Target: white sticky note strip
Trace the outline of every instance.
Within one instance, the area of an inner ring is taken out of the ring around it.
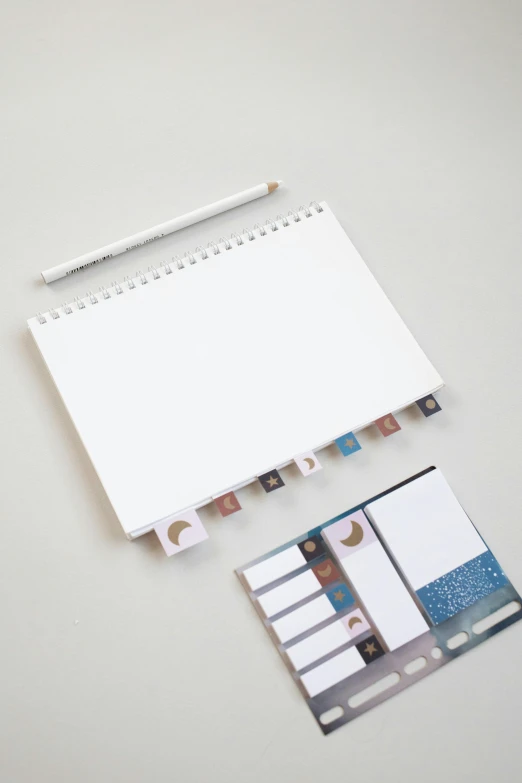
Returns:
[[[270,591],[264,594],[257,599],[266,616],[270,617],[284,610],[321,589],[321,584],[311,569],[291,579]]]
[[[331,603],[325,595],[322,595],[294,611],[289,613],[272,623],[272,627],[280,642],[284,644],[294,638],[336,614],[335,610]]]
[[[346,629],[340,621],[336,621],[298,643],[287,649],[286,652],[294,667],[297,671],[310,664],[350,641],[350,637]]]
[[[441,472],[436,469],[392,492],[368,505],[365,510],[383,538],[413,589],[417,590],[485,552],[487,548],[482,539],[465,513]]]
[[[243,575],[249,584],[250,589],[254,591],[261,588],[303,566],[307,562],[298,546],[293,546],[253,566],[244,570]]]
[[[327,661],[303,675],[302,674],[301,680],[309,696],[312,697],[341,681],[357,671],[365,667],[364,660],[356,648],[352,647]]]
[[[340,561],[342,568],[353,584],[375,625],[383,637],[390,650],[394,650],[415,638],[428,630],[427,624],[383,548],[379,542],[374,542]]]

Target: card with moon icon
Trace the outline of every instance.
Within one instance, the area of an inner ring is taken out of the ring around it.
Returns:
[[[433,466],[307,532],[301,536],[237,570],[237,574],[324,734],[330,733],[522,618],[522,601],[439,470]]]

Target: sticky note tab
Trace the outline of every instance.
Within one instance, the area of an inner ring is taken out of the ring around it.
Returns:
[[[355,646],[346,650],[301,676],[301,680],[307,692],[309,697],[313,697],[330,687],[345,679],[361,669],[366,665],[359,651]]]
[[[312,452],[307,452],[294,458],[295,463],[303,475],[307,476],[323,469],[316,455]]]
[[[278,579],[289,574],[305,565],[307,561],[299,547],[294,545],[244,570],[243,575],[248,583],[250,589],[254,591],[266,586]]]
[[[336,611],[329,600],[325,595],[321,595],[295,610],[286,614],[282,617],[272,623],[272,627],[280,642],[284,644],[317,625],[335,615]]]
[[[311,536],[297,545],[306,561],[309,562],[322,555],[325,552],[323,543],[318,536]]]
[[[208,535],[198,515],[195,510],[189,510],[179,515],[176,519],[169,521],[157,524],[154,529],[167,555],[170,556],[201,542],[207,539]]]
[[[350,455],[361,449],[361,447],[357,439],[353,433],[350,432],[334,440],[336,444],[344,456]]]
[[[361,655],[365,663],[369,664],[386,653],[375,635],[373,635],[355,645]]]
[[[321,584],[311,569],[301,574],[287,581],[258,597],[259,604],[268,618],[273,616],[313,594],[321,589]]]
[[[311,635],[294,645],[286,649],[286,653],[296,671],[300,670],[349,642],[350,637],[346,629],[340,621],[332,623],[319,631]]]
[[[414,600],[403,583],[379,541],[375,541],[344,558],[341,562],[341,567],[352,584],[362,603],[390,650],[394,650],[429,630],[428,626]]]
[[[366,631],[370,629],[370,624],[360,609],[357,609],[349,614],[341,618],[340,621],[345,627],[351,639],[354,638]]]
[[[368,520],[363,512],[359,510],[328,526],[323,529],[322,535],[338,558],[341,559],[363,547],[378,540]]]
[[[388,437],[401,429],[400,425],[392,414],[389,414],[376,420],[375,423],[381,433],[384,437]]]
[[[258,477],[258,479],[265,492],[269,493],[285,485],[278,471],[274,469],[271,471]]]
[[[432,394],[417,401],[417,405],[423,413],[426,418],[441,410],[440,406]]]
[[[328,559],[313,567],[314,572],[321,585],[325,586],[333,582],[342,579],[339,571],[331,559]]]
[[[333,588],[326,592],[327,597],[336,611],[337,612],[354,604],[355,600],[349,589],[344,583]]]
[[[234,492],[229,492],[222,496],[214,498],[214,501],[222,517],[226,517],[242,509],[241,506]]]

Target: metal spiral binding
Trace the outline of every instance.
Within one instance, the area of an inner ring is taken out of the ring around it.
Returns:
[[[323,207],[316,201],[312,201],[309,205],[300,206],[298,210],[290,210],[287,216],[279,213],[275,219],[267,219],[264,225],[255,224],[253,229],[244,229],[240,232],[231,233],[230,238],[222,237],[216,242],[209,242],[206,248],[198,245],[193,252],[187,251],[182,258],[176,254],[170,262],[165,261],[161,262],[159,271],[154,265],[149,266],[147,272],[138,271],[135,277],[125,276],[123,283],[126,289],[117,281],[111,282],[110,290],[100,285],[99,296],[89,290],[84,298],[76,297],[72,304],[64,303],[61,308],[63,314],[70,315],[76,310],[84,310],[87,304],[94,305],[102,300],[110,300],[114,294],[117,296],[137,288],[137,284],[146,285],[151,282],[164,278],[175,273],[175,269],[182,270],[188,265],[193,265],[210,257],[257,240],[281,229],[287,228],[294,223],[301,222],[303,218],[309,218],[324,211]],[[55,320],[62,318],[60,312],[51,307],[46,314],[39,312],[35,316],[39,324],[43,325],[48,323],[48,319]]]

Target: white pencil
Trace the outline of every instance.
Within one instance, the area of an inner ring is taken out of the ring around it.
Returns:
[[[97,264],[147,243],[248,202],[273,192],[282,184],[281,180],[261,184],[173,219],[160,224],[108,245],[42,272],[42,277],[45,283],[50,283],[65,276],[70,275],[87,267]]]

